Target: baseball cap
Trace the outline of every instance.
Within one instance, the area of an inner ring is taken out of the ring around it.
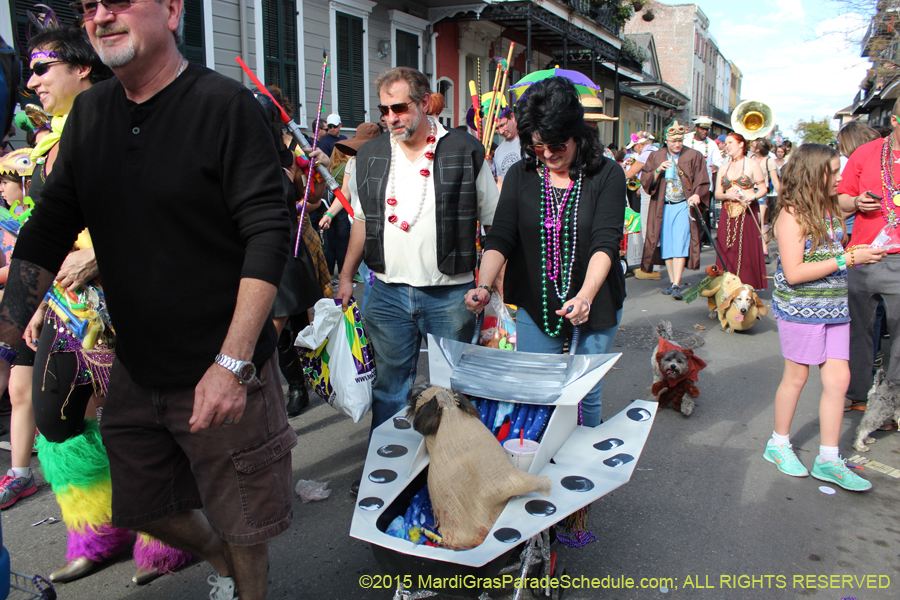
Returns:
[[[726,139],[727,135],[723,134],[719,136],[718,135],[717,142],[721,142],[724,143]]]
[[[340,115],[336,113],[331,113],[333,114],[329,114],[326,120],[326,124],[330,126],[337,125],[341,125],[341,119]]]

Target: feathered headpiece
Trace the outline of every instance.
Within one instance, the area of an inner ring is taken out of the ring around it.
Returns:
[[[26,10],[26,14],[28,21],[26,32],[26,41],[29,40],[38,33],[46,29],[55,28],[61,26],[60,20],[52,8],[44,4],[35,4],[33,8],[42,10],[42,12],[33,12],[30,10]]]

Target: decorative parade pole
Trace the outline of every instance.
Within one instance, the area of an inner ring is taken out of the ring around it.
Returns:
[[[481,139],[481,133],[480,104],[474,80],[469,80],[469,88],[472,99],[472,105],[474,113],[474,121],[477,139]]]
[[[287,114],[277,101],[241,58],[236,56],[237,62],[257,87],[259,91],[269,97],[281,113],[281,118],[289,133],[305,152],[311,153],[314,147],[303,134],[298,126]],[[326,167],[318,163],[315,167],[329,189],[341,203],[351,218],[355,215],[350,204],[341,191],[340,186]]]
[[[496,122],[501,111],[502,111],[501,100],[505,95],[505,91],[509,70],[509,65],[512,59],[515,43],[511,41],[507,60],[502,64],[503,68],[503,72],[502,81],[500,87],[500,95],[497,99],[495,110],[491,113],[490,126],[486,139],[485,149],[487,154],[490,155],[490,146],[496,130]]]
[[[313,172],[315,159],[310,155],[309,158],[309,167],[304,194],[300,203],[298,236],[295,245],[295,258],[298,256],[301,233],[313,176]],[[319,140],[319,126],[322,111],[325,85],[328,67],[328,58],[327,51],[323,49],[323,56],[322,73],[320,87],[320,92],[315,123],[315,132],[313,135],[313,142],[311,149],[315,149]]]
[[[482,129],[482,136],[481,140],[487,152],[490,146],[487,137],[487,131],[490,126],[490,118],[494,110],[494,105],[497,98],[497,94],[502,72],[502,59],[496,57],[497,63],[497,67],[492,88],[491,97],[488,111],[485,116]]]

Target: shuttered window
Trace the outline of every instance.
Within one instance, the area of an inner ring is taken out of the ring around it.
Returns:
[[[184,57],[193,64],[206,65],[206,59],[204,39],[204,27],[203,0],[184,0],[184,7],[185,13],[183,35],[183,43],[179,46],[179,50]]]
[[[297,13],[295,0],[262,0],[263,24],[265,79],[265,84],[278,86],[295,107],[299,97],[299,61],[297,45],[296,19]]]
[[[188,60],[196,64],[205,65],[206,61],[204,39],[204,27],[203,0],[184,0],[185,14],[184,38],[179,50]],[[20,55],[24,56],[27,50],[28,24],[26,10],[30,10],[34,13],[40,12],[40,8],[35,7],[36,0],[15,0],[10,3],[11,17],[14,28],[15,40],[10,40],[15,46]],[[70,0],[44,0],[43,4],[50,6],[57,15],[61,23],[65,25],[74,24],[79,17],[70,6]],[[26,81],[30,74],[27,61],[23,66],[26,70]],[[34,26],[30,25],[33,33]]]
[[[338,109],[345,127],[355,128],[361,123],[365,121],[365,105],[364,96],[366,92],[364,84],[363,41],[363,19],[336,11],[337,58],[336,62],[338,85]]]
[[[419,69],[418,58],[419,52],[418,36],[401,30],[397,30],[395,43],[396,51],[396,66],[405,66]]]

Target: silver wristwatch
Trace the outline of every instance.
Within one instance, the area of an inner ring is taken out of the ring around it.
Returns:
[[[239,383],[244,385],[252,381],[256,375],[256,366],[250,361],[242,361],[220,353],[216,356],[215,363],[232,372],[236,377]]]

